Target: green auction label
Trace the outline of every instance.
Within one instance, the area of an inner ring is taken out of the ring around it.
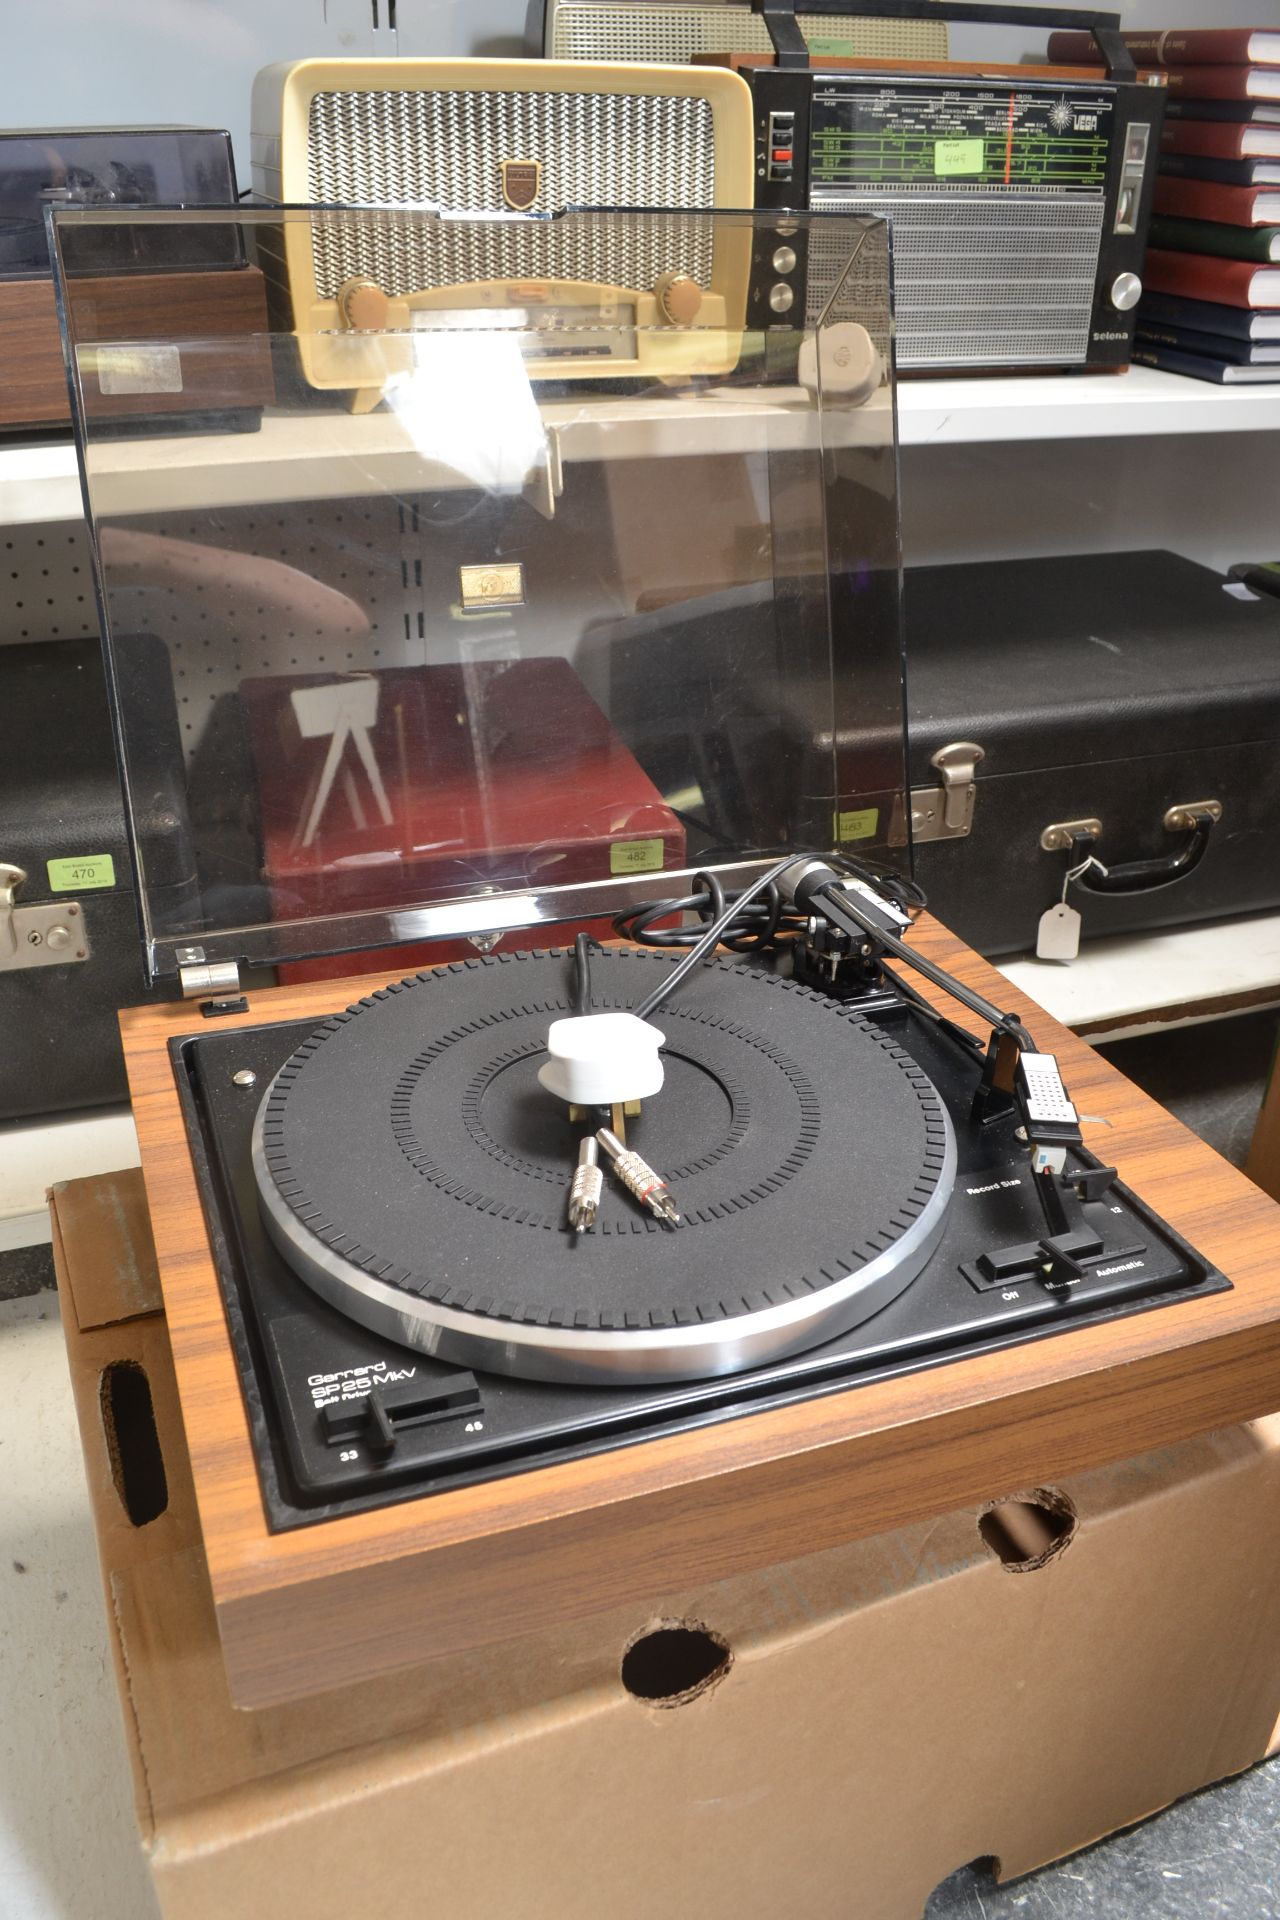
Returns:
[[[984,142],[981,137],[973,138],[948,138],[936,140],[934,150],[934,171],[937,176],[981,175],[984,170]]]
[[[48,885],[54,893],[110,888],[115,885],[114,863],[111,854],[101,854],[72,858],[53,859],[47,862]]]
[[[612,875],[641,873],[661,870],[663,866],[664,843],[660,837],[633,841],[613,843],[610,848],[610,870]]]
[[[872,838],[878,829],[879,808],[871,808],[837,812],[834,817],[835,839],[837,846]]]

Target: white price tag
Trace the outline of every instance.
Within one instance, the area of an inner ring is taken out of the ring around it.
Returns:
[[[1058,902],[1041,916],[1038,926],[1036,956],[1041,959],[1069,962],[1078,956],[1081,935],[1082,917],[1077,910],[1064,902]]]

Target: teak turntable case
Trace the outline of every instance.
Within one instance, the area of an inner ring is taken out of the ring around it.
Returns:
[[[48,207],[235,206],[236,182],[229,135],[223,130],[153,125],[145,128],[6,129],[0,133],[0,319],[6,341],[0,374],[0,431],[69,428],[70,414],[45,220]],[[261,273],[246,262],[242,236],[234,221],[147,229],[109,225],[71,241],[77,295],[107,314],[102,336],[131,344],[102,367],[102,391],[122,414],[175,413],[223,432],[254,427],[270,390],[270,365],[263,359],[256,383],[239,370],[232,405],[219,390],[216,337],[228,333],[240,341],[263,328],[266,293]],[[211,342],[196,386],[175,379],[172,364],[164,382],[136,383],[140,343],[170,340],[176,334],[205,335]]]
[[[552,942],[619,912],[638,939],[679,935],[680,902],[763,880],[799,849],[852,859],[882,905],[910,897],[884,875],[905,803],[892,367],[874,347],[889,321],[877,223],[831,220],[821,237],[848,258],[840,299],[818,323],[684,325],[664,378],[619,378],[608,341],[637,325],[549,275],[502,305],[459,298],[453,322],[373,339],[403,356],[364,412],[315,396],[298,340],[274,341],[283,376],[260,435],[196,459],[182,437],[131,446],[82,383],[80,430],[149,970],[199,1001],[125,1016],[130,1082],[214,1596],[235,1698],[257,1705],[592,1611],[697,1570],[712,1578],[1267,1410],[1274,1394],[1276,1286],[1265,1260],[1272,1208],[1233,1189],[1238,1239],[1217,1220],[1214,1158],[1150,1127],[1139,1098],[1024,1005],[1019,1014],[1060,1050],[1084,1109],[1114,1121],[1115,1139],[1059,1133],[1060,1104],[1009,1105],[934,979],[922,1001],[876,964],[889,936],[842,947],[818,895],[762,897],[752,929],[787,948],[710,959],[685,979],[672,954],[625,946],[578,965],[566,949],[512,951],[542,926]],[[121,699],[120,639],[150,628],[170,649],[196,869],[195,898],[162,899],[137,824],[149,701]],[[599,1032],[594,1013],[660,1023],[664,1085],[556,1096],[550,1022]],[[439,939],[470,941],[477,958],[406,979],[269,987],[264,968]],[[594,1216],[565,1215],[589,1106],[605,1097],[613,1129],[667,1178],[665,1216],[644,1173],[605,1187]],[[962,974],[968,1016],[1032,1038],[984,1000],[1000,983],[927,921],[907,946]],[[296,851],[330,847],[333,897],[291,896],[281,861],[267,870],[266,820],[291,819]],[[635,635],[664,618],[713,631],[700,672],[678,676]],[[568,735],[528,691],[533,663],[574,685]],[[305,207],[244,213],[250,245],[329,214]],[[731,226],[744,253],[777,246],[775,225],[729,213],[681,218]],[[346,221],[416,229],[434,214],[350,209]],[[586,736],[613,746],[588,779],[574,758]],[[585,371],[571,312],[585,303],[595,368]],[[563,248],[565,227],[531,220],[528,244]],[[733,613],[746,587],[758,606],[749,648]],[[182,534],[156,524],[178,491],[190,513]],[[108,339],[72,337],[73,365],[93,364]],[[860,758],[836,752],[860,722],[876,748]],[[521,781],[540,804],[508,832]],[[600,878],[566,864],[595,848]]]

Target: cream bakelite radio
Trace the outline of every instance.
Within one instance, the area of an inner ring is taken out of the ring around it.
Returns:
[[[736,366],[743,329],[805,305],[803,289],[771,263],[790,258],[780,243],[753,284],[752,222],[706,218],[710,211],[752,208],[754,153],[751,93],[741,77],[729,71],[484,60],[316,59],[270,68],[257,77],[253,102],[254,185],[260,199],[314,211],[281,221],[276,280],[287,292],[305,375],[315,388],[356,391],[358,406],[375,402],[389,378],[413,366],[416,334],[475,325],[478,313],[520,329],[531,376],[686,377]],[[590,208],[654,209],[653,217],[622,223],[591,217]],[[344,217],[343,208],[382,209],[380,219]]]

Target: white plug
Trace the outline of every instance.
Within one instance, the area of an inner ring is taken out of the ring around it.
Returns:
[[[644,1099],[658,1092],[663,1085],[664,1071],[658,1049],[664,1044],[665,1034],[633,1013],[620,1011],[562,1018],[551,1023],[547,1043],[548,1058],[537,1074],[541,1084],[568,1104],[576,1106],[611,1106]]]

